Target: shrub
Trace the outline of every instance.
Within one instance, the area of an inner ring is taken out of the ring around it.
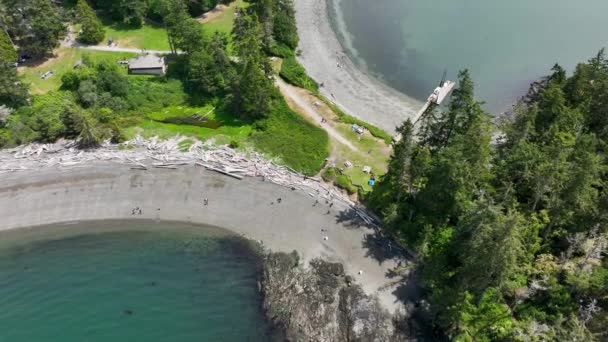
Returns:
[[[315,81],[307,75],[306,71],[293,56],[284,59],[280,72],[280,76],[288,82],[299,87],[304,88],[316,94],[318,91],[319,87],[316,81]]]
[[[234,139],[230,141],[229,146],[231,148],[235,149],[239,147],[240,143],[236,140],[234,140]]]
[[[279,98],[273,103],[273,107],[267,118],[256,123],[259,130],[252,137],[255,144],[259,150],[279,157],[288,166],[307,175],[315,175],[321,169],[328,154],[328,136],[324,130],[308,122],[289,108],[283,99]]]
[[[114,123],[112,123],[110,129],[111,143],[116,144],[122,143],[123,142],[127,140],[127,139],[126,135],[124,131],[118,124]]]
[[[156,112],[168,106],[175,105],[182,105],[187,101],[187,97],[185,93],[181,82],[177,80],[168,80],[134,77],[130,79],[129,92],[126,100],[128,105],[129,110],[137,111],[138,114]]]
[[[336,177],[335,184],[338,187],[345,190],[350,194],[358,193],[357,192],[357,187],[355,187],[347,176],[343,174],[341,174]]]
[[[322,177],[326,182],[333,182],[336,178],[337,169],[335,167],[331,167],[329,168],[328,168],[323,172]]]
[[[79,73],[71,70],[63,74],[61,78],[62,84],[62,89],[65,90],[76,90],[79,88],[80,82],[80,78]]]
[[[283,44],[274,44],[270,49],[269,54],[275,56],[281,57],[284,58],[292,57],[295,55],[294,54],[293,50],[289,47]]]

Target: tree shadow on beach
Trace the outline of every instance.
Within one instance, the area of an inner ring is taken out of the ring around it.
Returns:
[[[431,308],[425,298],[429,295],[424,289],[420,279],[421,270],[418,264],[411,262],[405,262],[387,271],[386,276],[393,281],[385,286],[391,289],[391,293],[396,297],[396,301],[403,305],[404,311],[397,314],[399,318],[396,321],[398,329],[414,340],[419,341],[450,341],[440,332],[438,332],[433,329]]]
[[[371,225],[367,223],[359,216],[354,208],[350,208],[339,212],[336,216],[336,223],[342,223],[346,228],[355,229],[361,228],[374,229]]]

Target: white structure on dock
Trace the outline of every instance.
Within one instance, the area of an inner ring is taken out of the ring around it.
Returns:
[[[442,80],[439,86],[435,88],[423,106],[419,111],[414,118],[414,125],[418,122],[421,117],[426,111],[431,104],[440,105],[444,100],[451,92],[455,86],[455,82],[447,80]],[[394,142],[399,142],[402,138],[399,133],[392,137]]]
[[[442,81],[442,85],[438,86],[429,97],[427,101],[429,101],[435,103],[435,104],[440,105],[443,101],[453,89],[456,83],[451,81],[447,80],[443,82]]]

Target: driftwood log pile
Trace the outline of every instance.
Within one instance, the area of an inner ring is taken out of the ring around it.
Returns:
[[[197,141],[188,146],[192,142],[183,137],[161,140],[156,138],[146,139],[138,137],[119,146],[105,142],[101,147],[87,150],[78,149],[76,143],[70,140],[60,140],[52,144],[41,144],[35,143],[10,149],[0,150],[0,174],[28,170],[39,170],[50,167],[56,167],[67,170],[87,166],[93,163],[110,161],[128,165],[135,170],[145,171],[151,168],[175,169],[189,165],[193,165],[234,178],[254,177],[296,190],[302,191],[319,200],[339,201],[352,208],[361,219],[369,225],[377,227],[377,220],[356,205],[348,196],[329,184],[324,183],[319,177],[307,177],[290,168],[276,163],[255,152],[240,152],[225,146],[215,146]]]

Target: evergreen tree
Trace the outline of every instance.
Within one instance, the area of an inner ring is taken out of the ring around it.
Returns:
[[[87,0],[78,0],[76,11],[77,19],[82,25],[78,40],[86,44],[91,44],[95,45],[99,43],[104,39],[105,33],[102,23],[97,17],[95,13],[89,5]]]
[[[453,91],[448,110],[437,118],[432,115],[426,117],[429,122],[423,122],[422,125],[429,126],[427,130],[423,131],[424,135],[421,136],[422,141],[434,151],[437,151],[450,144],[452,138],[467,131],[471,124],[477,120],[482,116],[488,116],[481,108],[482,103],[474,101],[474,85],[468,70],[462,70],[459,74],[458,88]]]
[[[277,6],[276,13],[273,18],[273,37],[277,42],[285,45],[294,51],[298,44],[299,39],[298,38],[293,0],[277,0]]]
[[[185,4],[180,0],[177,1],[171,2],[167,8],[164,17],[164,21],[168,35],[169,43],[173,53],[175,53],[178,49],[189,55],[196,51],[201,51],[205,48],[203,32],[198,22],[190,17],[187,12]]]
[[[147,4],[146,0],[120,0],[118,4],[118,12],[122,17],[123,21],[128,24],[136,27],[140,27],[143,24],[145,15],[147,8]]]
[[[6,31],[2,30],[0,32],[0,64],[7,64],[14,65],[17,61],[17,52],[12,44],[11,40]]]
[[[265,117],[270,110],[273,97],[276,93],[272,80],[272,68],[268,60],[262,51],[262,30],[256,14],[250,15],[241,9],[235,21],[235,25],[233,31],[233,45],[237,53],[238,58],[237,73],[238,77],[233,82],[231,88],[231,102],[234,109],[244,117],[255,120]]]
[[[20,81],[15,66],[10,64],[0,64],[0,105],[5,105],[12,108],[16,108],[27,104],[29,98],[27,86]]]
[[[60,15],[58,8],[49,0],[1,0],[7,10],[5,17],[6,27],[9,33],[14,39],[14,43],[19,47],[20,53],[36,57],[42,57],[46,55],[59,45],[59,41],[66,35],[66,28]]]
[[[275,93],[272,83],[268,79],[264,72],[260,63],[256,60],[254,56],[250,56],[240,63],[238,75],[238,80],[233,84],[232,91],[233,100],[232,101],[236,111],[240,113],[243,117],[253,120],[264,118],[270,110],[272,98]]]
[[[208,50],[195,51],[190,57],[188,64],[188,82],[192,85],[199,91],[207,95],[216,95],[220,94],[226,90],[229,84],[234,77],[234,71],[226,52],[227,41],[220,33],[216,33],[212,38],[208,45]]]

